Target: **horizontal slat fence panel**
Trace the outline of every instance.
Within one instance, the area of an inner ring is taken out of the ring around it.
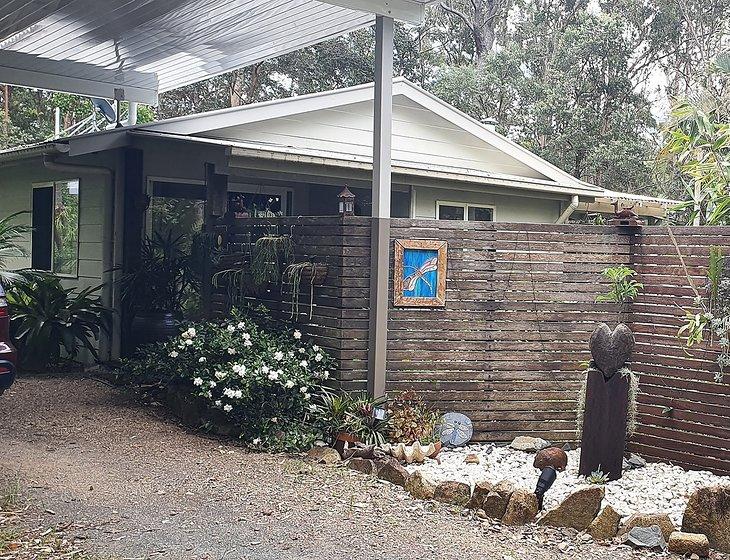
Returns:
[[[695,296],[687,279],[688,274],[698,289],[704,288],[710,246],[730,246],[730,227],[672,228],[673,238],[665,227],[647,227],[633,234],[605,226],[487,223],[426,220],[392,219],[391,239],[429,239],[449,242],[446,305],[442,308],[397,308],[392,306],[392,277],[388,328],[387,391],[412,389],[441,410],[464,412],[474,420],[476,441],[507,441],[518,435],[535,435],[558,442],[575,440],[576,399],[583,379],[582,363],[590,358],[588,340],[597,323],[622,320],[631,326],[638,340],[631,365],[640,375],[637,430],[629,448],[650,458],[730,475],[730,380],[715,382],[717,349],[705,345],[687,350],[676,336],[686,309],[693,308]],[[227,225],[230,252],[244,254],[258,233],[273,224],[295,237],[297,259],[326,263],[329,269],[324,286],[315,288],[313,313],[309,319],[309,290],[302,290],[298,327],[339,359],[339,382],[347,390],[365,390],[367,380],[371,219],[356,217],[239,219]],[[596,296],[607,291],[608,283],[600,274],[604,268],[623,264],[633,267],[644,286],[643,294],[619,316],[613,304],[595,303]],[[269,306],[277,318],[290,319],[287,290],[273,285],[270,291],[251,298]],[[216,296],[219,311],[225,309],[224,294],[219,291]],[[673,236],[685,261],[682,266]]]

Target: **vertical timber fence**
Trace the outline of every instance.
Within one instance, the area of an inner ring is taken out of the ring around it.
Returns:
[[[730,255],[730,228],[686,228],[646,227],[632,235],[607,226],[519,224],[392,219],[391,240],[436,240],[448,242],[446,306],[439,308],[394,307],[390,298],[386,387],[389,392],[412,389],[441,410],[463,412],[473,419],[477,441],[507,441],[518,435],[536,435],[555,442],[575,441],[576,404],[586,362],[590,358],[588,340],[597,323],[624,321],[634,330],[637,343],[630,366],[640,375],[637,430],[629,447],[649,458],[730,475],[730,371],[723,382],[716,382],[717,341],[687,349],[677,335],[687,310],[696,309],[694,288],[704,295],[710,247],[719,246]],[[276,284],[246,299],[266,304],[277,319],[293,319],[299,329],[333,354],[339,362],[338,382],[344,390],[366,390],[367,376],[370,246],[370,219],[357,217],[241,219],[225,227],[228,258],[246,259],[255,240],[274,226],[279,233],[291,234],[295,244],[294,260],[327,265],[327,276],[310,301],[310,286],[301,286],[298,311],[292,308],[291,286]],[[644,287],[639,298],[620,314],[615,304],[595,302],[609,287],[600,271],[621,264],[635,268]],[[218,288],[212,296],[218,313],[226,309],[226,291]]]

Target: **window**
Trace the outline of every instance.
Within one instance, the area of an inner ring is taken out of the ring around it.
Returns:
[[[77,180],[61,181],[34,186],[33,190],[32,223],[33,227],[31,264],[34,269],[50,271],[60,275],[77,276],[79,255],[79,210],[80,182]]]
[[[437,201],[436,205],[437,213],[436,211],[437,219],[444,220],[490,221],[494,221],[494,207],[482,205],[465,203],[451,202],[445,202]]]
[[[192,244],[193,236],[202,230],[205,216],[206,188],[204,184],[186,183],[169,180],[150,180],[150,201],[147,213],[147,233],[151,236],[159,235],[164,238],[181,239],[183,246],[188,247]]]

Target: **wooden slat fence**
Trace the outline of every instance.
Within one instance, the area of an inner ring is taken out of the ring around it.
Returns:
[[[518,435],[536,435],[558,442],[575,440],[576,398],[583,378],[583,362],[589,359],[588,340],[597,322],[615,323],[619,318],[614,304],[595,303],[596,296],[607,291],[608,283],[600,276],[603,268],[624,264],[634,267],[645,286],[642,296],[619,317],[636,332],[637,346],[632,367],[641,374],[637,432],[629,446],[648,458],[667,460],[686,466],[730,474],[730,373],[723,384],[714,382],[716,351],[704,347],[686,352],[676,335],[686,308],[692,307],[695,298],[666,227],[645,227],[638,235],[629,235],[607,226],[515,224],[392,219],[391,239],[436,239],[448,242],[447,302],[444,308],[394,308],[391,303],[389,315],[387,391],[414,389],[440,409],[464,412],[474,420],[477,441],[507,441]],[[367,375],[370,245],[370,219],[357,217],[277,219],[278,228],[291,231],[297,245],[297,259],[328,263],[329,271],[325,286],[315,289],[314,314],[309,321],[308,290],[301,290],[300,329],[334,354],[340,363],[339,380],[346,390],[365,390]],[[714,244],[730,248],[730,228],[672,228],[694,284],[703,291],[709,250]],[[232,251],[241,251],[270,220],[245,219],[228,227]],[[281,319],[289,316],[287,296],[274,287],[258,297]]]

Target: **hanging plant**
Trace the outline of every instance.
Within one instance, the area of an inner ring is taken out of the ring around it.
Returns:
[[[309,312],[309,319],[311,320],[313,312],[313,302],[314,286],[318,286],[322,285],[329,269],[326,265],[309,262],[302,262],[289,265],[285,270],[282,277],[282,284],[291,286],[291,318],[293,319],[298,316],[299,312],[301,285],[309,286],[310,295]]]
[[[294,243],[291,235],[287,234],[283,235],[279,235],[267,234],[258,239],[255,243],[252,251],[251,262],[251,270],[253,282],[257,285],[263,285],[278,281],[282,274],[282,267],[284,263],[290,263],[294,248]]]

